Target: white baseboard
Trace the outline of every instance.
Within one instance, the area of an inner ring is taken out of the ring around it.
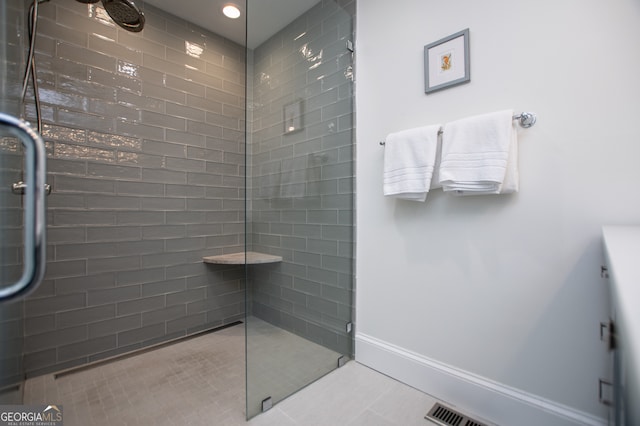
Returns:
[[[356,333],[356,361],[426,393],[449,404],[453,408],[493,423],[506,426],[607,426],[606,420],[541,397],[504,385],[430,359],[402,348],[361,333]]]

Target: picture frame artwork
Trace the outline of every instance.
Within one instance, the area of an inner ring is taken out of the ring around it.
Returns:
[[[298,100],[285,105],[283,109],[284,134],[288,134],[297,132],[303,129],[302,116],[302,100]]]
[[[469,38],[469,28],[463,30],[424,46],[425,86],[425,93],[429,94],[441,90],[468,82],[470,81]]]

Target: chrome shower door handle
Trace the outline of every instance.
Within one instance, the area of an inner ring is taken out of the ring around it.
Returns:
[[[14,299],[35,289],[43,278],[46,266],[46,210],[45,206],[46,152],[44,142],[39,134],[26,122],[8,114],[0,113],[0,126],[6,127],[9,133],[19,139],[24,147],[25,165],[24,176],[26,182],[24,204],[24,263],[21,277],[13,284],[0,288],[0,302]]]

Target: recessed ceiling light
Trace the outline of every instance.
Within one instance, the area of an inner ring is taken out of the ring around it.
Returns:
[[[240,17],[241,13],[237,5],[232,4],[228,4],[224,6],[222,10],[223,10],[224,15],[232,19],[236,19]]]

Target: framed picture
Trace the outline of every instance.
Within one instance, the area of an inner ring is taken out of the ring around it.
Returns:
[[[469,28],[466,29],[429,44],[424,47],[425,77],[425,92],[428,94],[457,85],[469,82],[470,78],[469,41]]]
[[[293,102],[285,105],[283,110],[284,132],[286,134],[294,133],[303,129],[302,116],[302,100],[297,100]]]

